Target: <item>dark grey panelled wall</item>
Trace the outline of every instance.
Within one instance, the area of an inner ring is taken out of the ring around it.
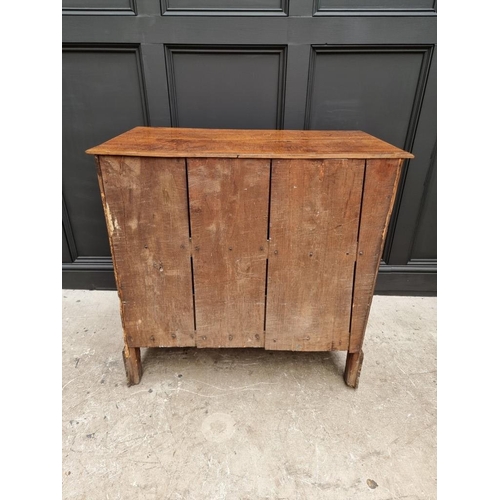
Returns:
[[[405,165],[383,255],[376,291],[380,293],[433,294],[436,288],[436,8],[434,0],[63,0],[63,238],[63,288],[115,288],[110,253],[93,159],[83,151],[137,125],[185,127],[278,129],[360,129],[414,153],[416,157]]]

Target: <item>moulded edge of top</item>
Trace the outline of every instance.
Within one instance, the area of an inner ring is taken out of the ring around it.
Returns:
[[[198,157],[296,159],[374,159],[378,158],[411,159],[414,155],[366,133],[361,131],[343,131],[263,130],[224,129],[175,128],[167,127],[136,127],[101,144],[86,150],[86,154],[118,156],[167,157]]]

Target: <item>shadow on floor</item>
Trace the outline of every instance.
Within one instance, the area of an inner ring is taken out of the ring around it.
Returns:
[[[303,352],[281,351],[269,351],[259,348],[219,348],[207,348],[185,347],[183,348],[146,348],[141,350],[143,368],[144,372],[152,373],[165,367],[174,366],[176,370],[182,371],[192,367],[201,368],[205,366],[211,370],[222,371],[231,370],[236,378],[239,371],[248,371],[248,365],[255,366],[256,370],[265,369],[271,364],[274,371],[278,366],[281,371],[297,371],[301,373],[307,373],[307,368],[315,368],[319,367],[327,373],[342,376],[344,371],[346,353],[334,351],[330,352]]]

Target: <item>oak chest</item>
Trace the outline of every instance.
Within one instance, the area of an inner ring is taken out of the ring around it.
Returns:
[[[275,350],[312,351],[347,350],[345,382],[356,388],[363,358],[362,346],[384,239],[395,196],[403,160],[414,156],[361,131],[218,130],[138,127],[86,152],[95,155],[120,302],[125,345],[123,354],[129,385],[139,383],[142,372],[139,348],[195,346],[199,348],[257,347]]]

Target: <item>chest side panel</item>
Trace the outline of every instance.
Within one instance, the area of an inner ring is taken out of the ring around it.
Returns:
[[[358,352],[361,348],[366,328],[371,304],[387,229],[398,185],[401,168],[401,160],[391,160],[367,160],[360,224],[358,249],[352,307],[352,315],[349,348],[349,352]]]

